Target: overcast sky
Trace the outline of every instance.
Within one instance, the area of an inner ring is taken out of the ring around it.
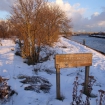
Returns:
[[[87,31],[85,32],[89,31],[94,32],[104,31],[105,33],[105,0],[49,0],[49,2],[52,2],[57,4],[67,13],[68,17],[72,19],[72,23],[73,31],[78,31],[82,32]],[[5,18],[9,17],[9,13],[11,9],[10,6],[14,3],[12,2],[16,0],[0,0],[0,18],[3,19],[7,19]]]

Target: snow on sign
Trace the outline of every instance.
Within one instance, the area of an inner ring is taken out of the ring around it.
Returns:
[[[78,53],[76,54],[64,54],[56,55],[55,58],[55,64],[56,68],[66,68],[73,67],[86,66],[91,66],[92,64],[92,54],[90,53]]]

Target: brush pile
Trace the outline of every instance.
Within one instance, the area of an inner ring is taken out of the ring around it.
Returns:
[[[38,76],[29,76],[23,75],[19,75],[18,78],[20,79],[24,79],[21,81],[20,82],[24,84],[28,84],[28,86],[24,88],[24,90],[28,90],[38,92],[36,93],[40,93],[42,90],[44,93],[48,93],[49,92],[52,85],[48,80],[42,77]]]
[[[7,81],[10,79],[2,78],[0,75],[0,100],[4,100],[7,99],[15,93],[16,93],[13,89],[12,91],[10,87],[7,83]]]

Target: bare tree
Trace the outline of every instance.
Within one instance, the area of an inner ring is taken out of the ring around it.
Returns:
[[[0,37],[3,38],[7,38],[8,36],[8,30],[9,32],[8,27],[8,22],[3,20],[1,21],[0,22]]]
[[[61,32],[65,33],[64,32],[66,33],[71,27],[70,22],[72,21],[70,20],[66,17],[65,11],[64,13],[57,5],[47,4],[42,8],[41,16],[39,16],[44,18],[40,20],[44,21],[43,22],[43,27],[44,25],[43,29],[45,32],[45,36],[44,34],[45,38],[44,37],[45,41],[44,39],[45,44],[46,44],[50,45],[57,41],[60,34]]]
[[[13,9],[11,16],[11,22],[15,28],[16,32],[17,31],[19,35],[20,33],[19,38],[22,40],[24,40],[24,45],[22,49],[22,51],[23,55],[29,58],[33,63],[36,62],[36,64],[39,60],[39,58],[42,44],[43,45],[51,45],[58,40],[59,36],[61,32],[67,32],[67,30],[71,28],[70,23],[69,25],[70,20],[68,20],[65,14],[58,6],[49,4],[47,1],[48,0],[17,0],[16,6],[11,8]]]

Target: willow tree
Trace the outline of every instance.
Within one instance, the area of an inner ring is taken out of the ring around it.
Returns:
[[[58,40],[58,38],[61,32],[66,31],[71,28],[70,23],[69,25],[70,20],[66,17],[65,13],[56,5],[48,3],[48,1],[46,0],[17,0],[16,3],[16,4],[12,9],[11,19],[10,19],[15,28],[20,34],[20,39],[23,40],[24,40],[24,45],[22,49],[23,55],[31,59],[32,62],[36,62],[36,64],[39,60],[40,53],[41,49],[41,45],[51,45]]]

